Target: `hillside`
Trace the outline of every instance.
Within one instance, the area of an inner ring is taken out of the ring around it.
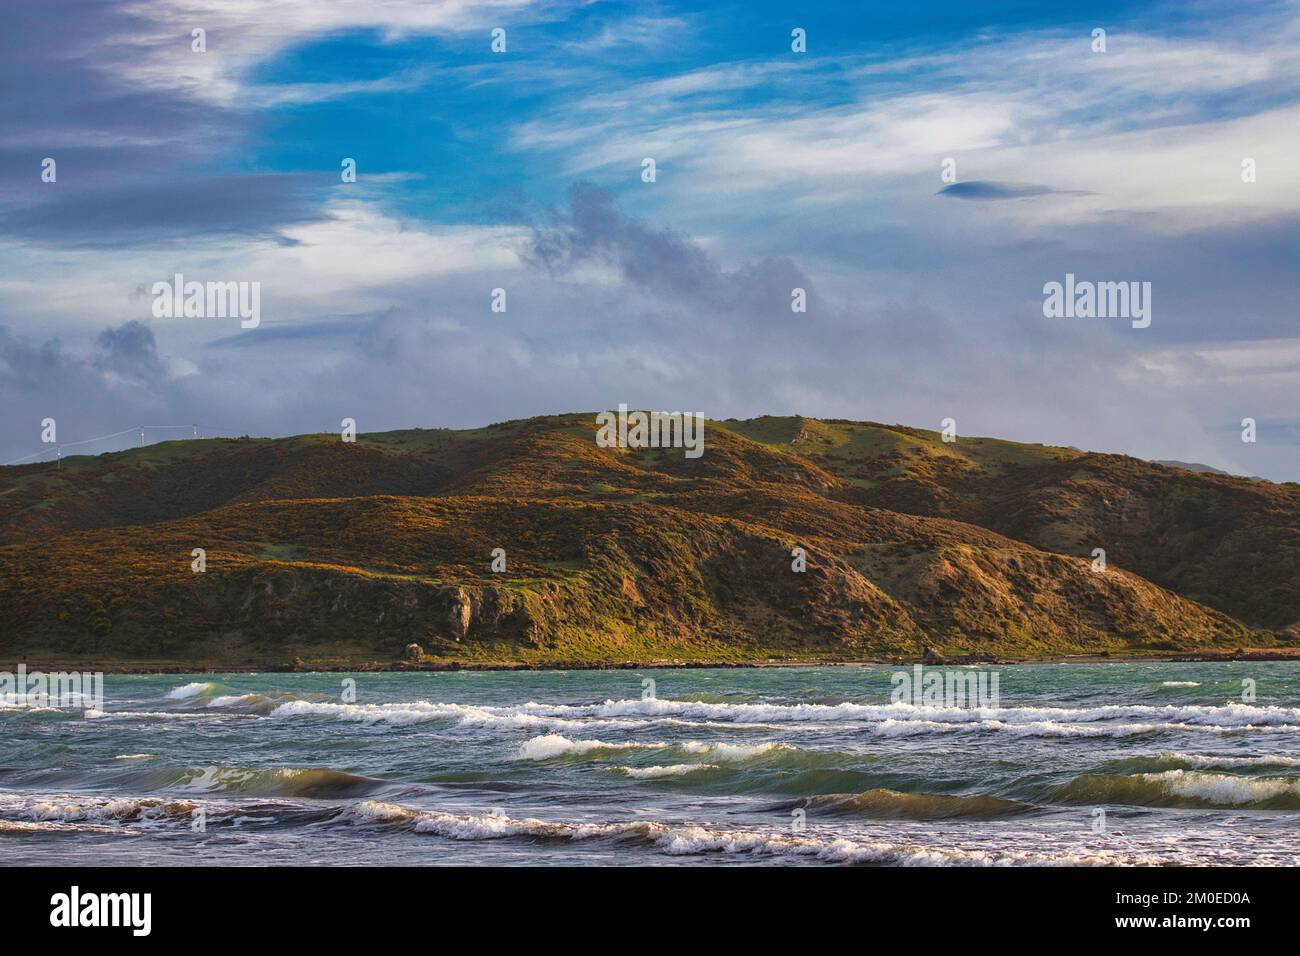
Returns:
[[[1300,630],[1300,484],[1276,485],[1111,456],[976,437],[944,444],[936,433],[867,423],[784,417],[708,423],[704,456],[688,460],[679,449],[598,448],[593,413],[514,421],[474,430],[411,430],[361,436],[352,444],[333,435],[169,442],[119,453],[0,470],[0,659],[255,663],[396,661],[411,641],[439,660],[496,661],[916,657],[932,646],[945,655],[1115,654],[1286,645]],[[795,546],[807,550],[807,572],[790,570]],[[191,571],[193,548],[206,549],[207,572]],[[1107,571],[1091,569],[1096,546],[1107,550]],[[491,569],[494,548],[506,549],[506,571]]]

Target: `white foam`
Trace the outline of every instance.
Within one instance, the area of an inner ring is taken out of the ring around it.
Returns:
[[[686,721],[674,718],[634,719],[598,719],[585,714],[572,717],[534,712],[531,705],[508,707],[417,701],[376,704],[347,704],[312,701],[291,701],[280,705],[270,712],[270,718],[319,716],[374,725],[404,726],[438,720],[453,720],[462,726],[472,726],[554,730],[572,732],[599,729],[634,730],[654,725],[727,728],[750,727],[729,721],[715,724]]]
[[[105,825],[71,823],[55,821],[20,821],[0,819],[0,834],[15,834],[61,832],[129,833],[130,831],[124,828]]]
[[[1077,865],[1155,864],[1163,861],[1158,857],[1099,848],[1080,852],[1037,853],[1018,849],[977,850],[906,843],[819,837],[758,830],[729,830],[647,821],[582,823],[551,822],[533,818],[510,818],[503,814],[459,815],[367,801],[342,811],[339,820],[355,823],[408,823],[415,832],[460,840],[488,840],[520,836],[575,841],[605,839],[642,841],[668,855],[685,856],[719,853],[764,857],[804,858],[830,863],[877,863],[912,866]]]
[[[741,762],[758,757],[776,750],[791,750],[796,749],[789,745],[777,742],[766,742],[754,744],[737,744],[722,742],[685,741],[675,745],[688,753],[708,755],[712,759],[727,762]]]
[[[754,744],[743,744],[690,740],[671,742],[664,741],[642,742],[609,742],[596,739],[571,739],[559,734],[550,734],[532,738],[520,746],[520,756],[526,759],[543,760],[562,755],[579,755],[599,751],[653,750],[676,749],[689,754],[702,754],[723,762],[739,762],[751,759],[778,749],[796,749],[789,745],[777,742],[766,742]]]
[[[182,700],[196,697],[214,690],[217,685],[211,682],[191,682],[168,692],[165,696],[167,699]]]
[[[228,695],[218,696],[213,698],[207,702],[207,706],[213,708],[233,706],[247,702],[252,702],[265,699],[264,695],[258,694],[245,694],[243,695]]]
[[[873,733],[883,736],[892,737],[903,737],[914,736],[930,733],[954,733],[967,731],[972,728],[967,725],[925,720],[905,720],[890,718],[869,726]]]
[[[1277,755],[1254,755],[1244,756],[1195,754],[1176,752],[1162,752],[1157,758],[1163,761],[1179,762],[1202,768],[1211,767],[1227,768],[1259,766],[1277,766],[1300,767],[1300,757]]]
[[[367,800],[350,806],[343,810],[336,819],[357,824],[402,822],[415,819],[419,812],[396,805],[379,801]]]
[[[1178,769],[1159,773],[1139,774],[1139,778],[1158,784],[1170,795],[1202,799],[1220,806],[1256,804],[1281,796],[1300,796],[1300,778],[1255,778]]]
[[[75,795],[22,797],[14,794],[5,794],[0,799],[0,812],[29,821],[72,823],[124,823],[149,824],[188,815],[193,808],[191,804],[152,798],[118,798]]]
[[[317,716],[376,726],[401,727],[441,719],[466,727],[527,729],[577,737],[603,730],[636,730],[657,726],[713,730],[822,731],[858,722],[878,735],[893,737],[959,732],[1051,737],[1128,736],[1161,732],[1188,733],[1300,733],[1300,708],[1247,705],[1229,702],[1221,706],[1191,706],[1113,705],[1097,707],[941,708],[901,704],[742,704],[630,699],[591,704],[538,704],[499,706],[421,701],[363,704],[292,700],[273,707],[268,716],[275,719]],[[201,717],[192,711],[161,712],[87,711],[84,716],[168,720]],[[215,697],[212,708],[271,699],[262,694]],[[211,717],[259,719],[256,714],[221,711]]]
[[[717,765],[709,764],[673,764],[675,765],[639,767],[619,767],[612,769],[634,779],[653,779],[680,776],[706,769],[717,769]]]
[[[1300,708],[1248,705],[1229,701],[1221,705],[1110,705],[1090,707],[1014,707],[980,708],[932,707],[904,703],[876,704],[750,704],[652,699],[624,699],[585,705],[539,704],[531,701],[520,708],[526,713],[566,718],[591,717],[680,717],[730,722],[783,723],[825,722],[878,722],[890,720],[920,720],[948,723],[964,723],[995,720],[1010,724],[1039,722],[1078,723],[1117,720],[1137,720],[1227,726],[1300,725]]]
[[[57,702],[67,706],[56,706],[49,703],[54,697],[45,697],[45,703],[39,704],[32,702],[43,698],[35,694],[22,694],[14,692],[7,692],[0,695],[0,709],[12,709],[29,713],[60,712],[66,709],[76,709],[82,706],[84,699],[83,695],[76,693],[68,693],[65,699],[58,699]]]
[[[182,720],[262,719],[258,715],[238,713],[206,713],[182,711],[112,711],[88,710],[83,712],[84,717],[90,719],[144,719],[165,721]]]
[[[573,740],[558,734],[549,734],[532,738],[520,746],[520,756],[525,759],[536,760],[543,760],[562,755],[575,754],[583,754],[598,750],[653,749],[668,746],[663,743],[612,743],[594,739]]]
[[[284,703],[275,708],[268,716],[275,718],[302,716],[326,716],[342,720],[370,724],[384,723],[401,726],[438,719],[448,719],[463,716],[468,708],[453,704],[436,704],[425,702],[415,702],[396,704],[345,704],[297,700]]]

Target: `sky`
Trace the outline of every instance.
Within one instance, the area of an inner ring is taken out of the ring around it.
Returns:
[[[207,436],[337,431],[351,417],[361,432],[410,427],[470,427],[534,415],[633,406],[725,418],[801,414],[938,428],[952,417],[958,432],[1198,463],[1278,481],[1300,481],[1300,5],[1283,3],[708,3],[416,0],[56,0],[4,7],[0,72],[0,462],[50,459],[41,423],[51,417],[64,444],[147,425],[197,424]],[[261,306],[256,328],[224,316],[158,317],[153,286],[180,273],[189,281],[257,283]],[[1150,326],[1119,318],[1045,316],[1044,286],[1076,281],[1150,283]],[[106,452],[140,440],[132,433],[65,451]],[[805,290],[806,312],[792,309],[792,290]],[[1255,421],[1255,442],[1242,441],[1243,419]],[[186,433],[149,429],[148,442]]]

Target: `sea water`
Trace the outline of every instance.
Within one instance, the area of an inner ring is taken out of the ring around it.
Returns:
[[[0,862],[9,865],[492,864],[801,865],[1300,864],[1300,663],[1007,664],[996,668],[999,692],[995,707],[934,707],[891,699],[897,668],[863,667],[571,671],[251,674],[106,677],[99,711],[0,703]]]

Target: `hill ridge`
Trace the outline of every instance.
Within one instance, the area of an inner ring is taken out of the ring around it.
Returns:
[[[0,469],[0,653],[61,653],[109,658],[396,660],[412,641],[448,660],[646,659],[665,655],[703,660],[913,655],[933,646],[948,654],[1125,653],[1284,645],[1300,632],[1300,484],[1272,485],[1097,453],[979,437],[944,443],[937,432],[837,419],[777,416],[707,422],[703,457],[687,460],[678,449],[599,448],[594,412],[505,421],[477,429],[400,429],[342,442],[337,435],[171,441],[103,456]],[[193,548],[205,549],[207,570],[191,572]],[[807,570],[791,571],[796,547],[806,550]],[[506,571],[492,570],[493,549],[505,549]],[[1106,550],[1106,570],[1093,570],[1093,548]]]

